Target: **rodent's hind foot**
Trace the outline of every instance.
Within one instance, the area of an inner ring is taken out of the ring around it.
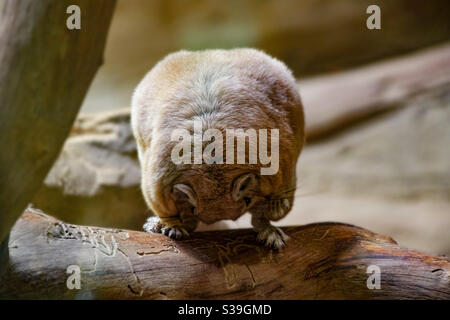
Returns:
[[[166,219],[162,220],[160,217],[154,216],[149,218],[148,218],[146,222],[143,227],[144,230],[149,233],[160,233],[165,235],[175,240],[180,240],[189,236],[189,234],[185,228],[182,225],[180,220],[175,218]]]
[[[262,243],[266,246],[272,248],[276,250],[283,248],[286,244],[286,243],[289,238],[280,228],[270,225],[258,232],[257,238],[257,242],[258,241]]]

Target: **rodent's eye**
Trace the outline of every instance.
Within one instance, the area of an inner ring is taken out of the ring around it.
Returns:
[[[251,202],[251,198],[248,197],[244,197],[244,199],[246,206],[249,206]]]

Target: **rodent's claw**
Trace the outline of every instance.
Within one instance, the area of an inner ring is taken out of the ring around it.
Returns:
[[[168,225],[163,223],[159,217],[155,216],[147,219],[146,223],[144,224],[143,228],[146,232],[153,233],[160,233],[165,235],[171,238],[176,240],[180,240],[189,236],[189,234],[186,229],[180,226],[176,225]]]
[[[188,232],[182,227],[176,226],[169,227],[167,226],[168,227],[164,227],[161,229],[161,233],[171,238],[176,240],[180,240],[189,236]]]
[[[286,242],[289,238],[282,230],[274,226],[271,225],[266,228],[258,233],[257,238],[258,241],[263,243],[264,245],[272,248],[276,250],[283,248],[286,244]]]

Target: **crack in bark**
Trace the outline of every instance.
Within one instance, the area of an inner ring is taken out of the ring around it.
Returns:
[[[136,282],[139,287],[139,291],[134,290],[131,286],[132,285],[128,285],[128,287],[132,293],[136,294],[137,295],[142,296],[144,292],[144,288],[142,288],[140,279],[139,278],[131,262],[129,257],[124,251],[119,248],[118,247],[118,252],[120,252],[125,258],[128,264]]]
[[[179,250],[173,245],[163,245],[168,249],[163,249],[156,251],[137,251],[136,254],[141,257],[144,256],[149,255],[153,255],[160,254],[166,252],[180,253],[179,252]]]

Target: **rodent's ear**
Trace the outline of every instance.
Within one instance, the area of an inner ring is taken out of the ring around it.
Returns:
[[[238,201],[245,197],[247,195],[248,195],[251,190],[254,190],[258,183],[256,176],[252,173],[248,173],[250,174],[245,174],[240,176],[234,181],[233,186],[232,193],[232,197],[234,201]]]
[[[197,205],[197,198],[195,193],[193,189],[189,186],[185,184],[177,184],[173,186],[173,194],[180,199],[181,199],[185,198],[192,206],[196,207]]]

